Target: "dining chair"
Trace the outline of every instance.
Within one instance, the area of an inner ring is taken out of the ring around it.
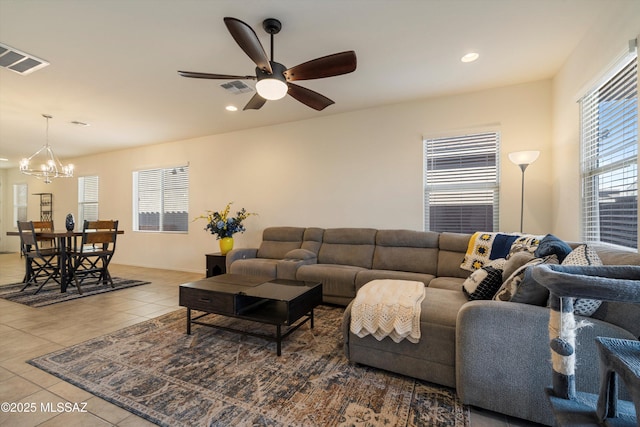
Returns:
[[[21,243],[21,255],[25,257],[25,272],[24,285],[21,291],[24,291],[29,285],[38,285],[38,280],[44,279],[33,294],[36,294],[52,279],[58,283],[60,283],[58,278],[60,274],[59,267],[60,253],[54,241],[51,247],[41,248],[40,241],[36,233],[35,223],[32,221],[19,221],[17,222]],[[51,222],[51,228],[53,227]]]
[[[77,288],[79,293],[82,294],[81,284],[87,280],[92,279],[104,284],[108,283],[113,287],[113,282],[108,270],[108,267],[115,251],[118,227],[118,220],[106,220],[90,221],[84,220],[80,244],[74,244],[68,255],[70,260],[71,270],[71,275]]]
[[[53,221],[31,221],[33,225],[34,230],[36,231],[36,236],[38,241],[41,248],[49,248],[57,246],[55,238],[51,237],[42,237],[37,234],[39,232],[54,232],[54,225]]]

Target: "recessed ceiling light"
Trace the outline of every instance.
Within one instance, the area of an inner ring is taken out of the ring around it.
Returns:
[[[466,63],[475,61],[476,60],[479,58],[479,54],[475,52],[471,52],[466,54],[461,58],[461,61]]]
[[[8,160],[9,159],[0,157],[0,161],[7,162]]]
[[[224,108],[228,111],[234,112],[238,110],[239,109],[235,106],[233,105],[229,105]]]

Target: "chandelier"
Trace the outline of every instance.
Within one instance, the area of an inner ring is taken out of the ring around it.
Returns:
[[[49,142],[49,120],[53,116],[43,114],[47,121],[46,130],[46,141],[44,146],[28,158],[25,158],[20,161],[20,170],[23,174],[35,176],[36,178],[44,180],[45,183],[51,183],[52,178],[67,177],[73,177],[74,168],[73,164],[63,165],[53,152]]]

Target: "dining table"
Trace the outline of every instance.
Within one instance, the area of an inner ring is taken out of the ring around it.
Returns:
[[[60,259],[59,263],[61,292],[65,293],[72,278],[70,275],[70,269],[68,253],[71,248],[75,249],[77,244],[77,238],[83,235],[83,231],[36,231],[36,237],[44,239],[56,239],[60,253]],[[7,231],[7,236],[18,236],[20,235],[18,231]],[[124,234],[124,230],[118,230],[117,234],[121,235]],[[28,280],[25,274],[25,281]]]

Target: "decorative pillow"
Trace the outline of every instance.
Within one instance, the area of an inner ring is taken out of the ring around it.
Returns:
[[[533,254],[536,249],[539,245],[542,236],[532,235],[528,234],[519,236],[514,240],[510,248],[507,258],[518,252],[529,252]]]
[[[551,234],[547,234],[540,242],[537,248],[534,253],[536,257],[543,257],[555,254],[558,258],[558,260],[561,264],[567,256],[572,252],[572,248],[565,242],[557,237]]]
[[[580,245],[573,250],[564,260],[561,265],[578,266],[602,266],[603,264],[595,250],[587,245]],[[574,300],[574,314],[585,316],[591,316],[601,305],[602,301],[592,299],[578,298]]]
[[[526,269],[531,266],[532,266],[547,262],[547,259],[543,258],[534,258],[525,264],[519,267],[505,280],[500,288],[494,296],[493,300],[504,301],[512,301],[517,292],[520,285],[524,277]],[[524,296],[517,302],[524,302],[525,298]],[[553,257],[555,260],[556,265],[557,263],[557,257]]]
[[[535,256],[529,252],[525,251],[521,252],[518,252],[509,257],[509,258],[505,263],[503,271],[503,282],[507,280],[515,271],[535,258]]]
[[[470,271],[474,271],[487,265],[492,260],[505,258],[509,252],[512,244],[517,239],[518,235],[500,233],[486,232],[476,232],[470,237],[468,248],[463,261],[460,267],[465,270]]]
[[[523,277],[522,278],[510,300],[511,302],[515,302],[541,306],[546,306],[549,296],[549,290],[534,280],[531,276],[532,268],[525,268]],[[543,261],[534,265],[549,264],[560,264],[556,255],[550,255],[542,259]]]
[[[502,284],[502,268],[504,265],[505,260],[503,259],[493,260],[489,265],[475,271],[467,278],[463,284],[463,290],[469,300],[490,300]]]

